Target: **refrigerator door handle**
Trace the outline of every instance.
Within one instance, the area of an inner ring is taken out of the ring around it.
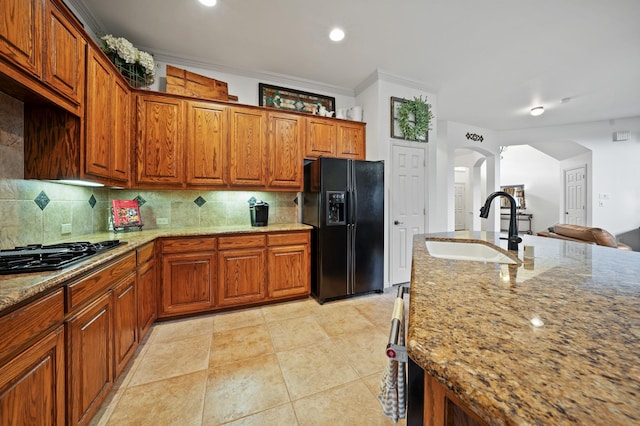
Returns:
[[[348,223],[347,227],[346,256],[347,257],[346,262],[347,269],[346,284],[346,294],[353,294],[352,287],[353,289],[352,278],[352,272],[353,268],[352,266],[353,258],[353,254],[351,249],[352,245],[352,225]]]

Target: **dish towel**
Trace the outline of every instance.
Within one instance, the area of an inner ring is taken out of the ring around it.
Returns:
[[[381,378],[379,393],[377,397],[382,407],[383,412],[385,416],[392,419],[396,424],[400,418],[405,418],[406,414],[406,400],[405,396],[406,380],[406,363],[391,359]],[[404,316],[402,313],[399,330],[398,345],[404,346]]]

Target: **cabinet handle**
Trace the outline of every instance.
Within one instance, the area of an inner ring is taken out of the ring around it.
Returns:
[[[395,220],[394,222],[394,226],[395,225],[403,224],[404,223],[397,220]]]

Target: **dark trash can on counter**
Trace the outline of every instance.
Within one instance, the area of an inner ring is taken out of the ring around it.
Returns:
[[[257,201],[254,197],[251,197],[248,202],[249,202],[250,216],[251,222],[251,226],[267,226],[268,224],[269,204],[265,202],[261,201]]]

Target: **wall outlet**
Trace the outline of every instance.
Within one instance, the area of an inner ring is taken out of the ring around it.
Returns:
[[[157,218],[156,220],[156,224],[161,225],[165,225],[169,224],[169,222],[168,218]]]
[[[61,234],[68,234],[72,233],[72,224],[68,223],[69,224],[62,224],[61,227]]]

